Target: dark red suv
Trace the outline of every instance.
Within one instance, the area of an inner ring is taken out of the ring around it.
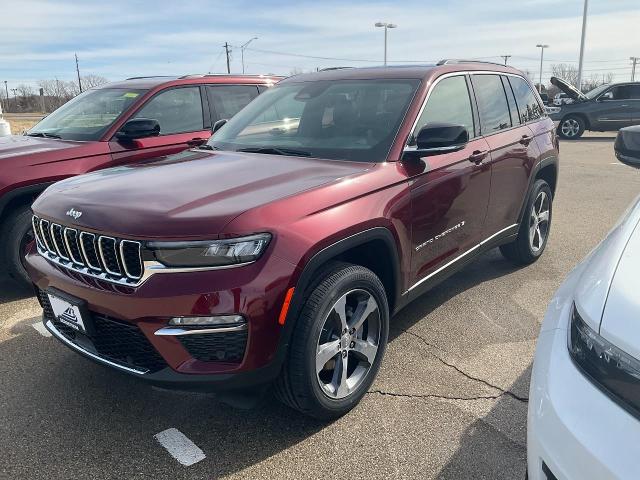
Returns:
[[[26,284],[30,283],[22,262],[27,244],[32,241],[30,206],[36,196],[54,182],[67,177],[104,168],[134,163],[164,155],[172,154],[205,143],[209,138],[213,127],[217,121],[230,118],[258,95],[259,91],[273,85],[280,77],[215,75],[193,75],[181,77],[142,77],[105,85],[86,91],[46,117],[24,135],[0,138],[0,263],[16,281]]]
[[[33,205],[37,247],[27,256],[28,270],[38,290],[47,330],[68,347],[102,364],[162,385],[179,388],[242,389],[273,384],[280,399],[302,412],[322,419],[340,416],[357,404],[374,380],[385,351],[390,317],[413,299],[490,248],[499,246],[507,258],[522,265],[534,262],[544,251],[550,228],[552,201],[558,174],[558,146],[554,127],[530,82],[516,69],[485,63],[443,61],[434,66],[342,69],[290,77],[262,94],[220,129],[205,146],[157,162],[108,170],[66,180],[49,187]]]

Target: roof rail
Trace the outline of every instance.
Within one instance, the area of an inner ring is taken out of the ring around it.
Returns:
[[[138,76],[126,78],[125,80],[134,80],[141,79],[160,78],[174,78],[174,76],[166,75],[156,75],[152,76]]]
[[[345,69],[351,69],[355,67],[347,66],[337,66],[335,67],[328,67],[322,68],[318,70],[319,72],[336,70]]]
[[[435,65],[439,66],[451,64],[468,63],[477,63],[504,66],[503,64],[495,62],[481,60],[461,59],[442,59]]]
[[[264,74],[238,74],[230,73],[232,74],[224,73],[209,73],[205,74],[192,74],[184,75],[177,78],[180,79],[198,78],[211,77],[221,77],[232,76],[253,77],[257,77],[274,76],[276,75]]]

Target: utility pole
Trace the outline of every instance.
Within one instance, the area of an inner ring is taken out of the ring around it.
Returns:
[[[543,62],[544,50],[545,48],[549,48],[549,45],[545,44],[537,44],[536,47],[541,48],[540,66],[539,75],[539,93],[542,93],[542,80]]]
[[[501,56],[504,60],[504,65],[507,66],[508,57],[509,58],[513,55],[501,55]]]
[[[630,57],[630,59],[632,62],[632,69],[631,80],[632,82],[635,81],[635,71],[637,63],[640,61],[640,57]]]
[[[579,59],[578,73],[577,82],[576,88],[581,91],[582,80],[583,66],[584,46],[585,42],[586,26],[587,20],[588,0],[584,0],[583,18],[582,27],[581,41]]]
[[[81,94],[83,90],[82,89],[81,79],[79,69],[78,58],[76,53],[75,55],[75,59],[77,75],[79,90]]]
[[[4,81],[5,87],[6,99],[6,103],[5,107],[8,112],[9,108],[9,98],[7,82],[6,80]]]
[[[227,72],[229,75],[230,73],[230,51],[228,42],[225,42],[224,46],[226,53]]]
[[[14,104],[15,112],[18,112],[18,108],[17,91],[19,89],[15,88],[10,89],[12,90],[14,99]]]

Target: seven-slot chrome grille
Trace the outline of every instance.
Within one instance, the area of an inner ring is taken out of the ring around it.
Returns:
[[[69,227],[40,218],[34,215],[32,219],[32,224],[39,253],[49,260],[66,268],[104,280],[127,285],[138,285],[143,278],[144,269],[140,242],[95,234]]]

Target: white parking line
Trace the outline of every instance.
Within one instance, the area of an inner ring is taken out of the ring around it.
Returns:
[[[175,428],[169,428],[153,436],[181,465],[190,466],[206,458],[202,450],[198,447],[189,439],[185,435]]]
[[[52,336],[50,332],[44,327],[43,323],[39,321],[33,324],[32,325],[33,328],[44,337],[50,337]]]

